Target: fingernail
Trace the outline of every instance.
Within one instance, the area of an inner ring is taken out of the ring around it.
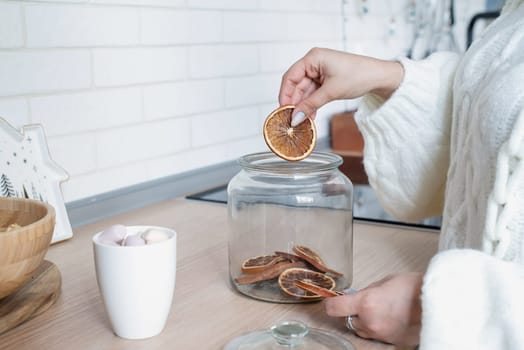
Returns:
[[[305,114],[302,112],[297,112],[296,114],[292,116],[291,125],[293,127],[297,126],[298,125],[303,122],[306,118]]]

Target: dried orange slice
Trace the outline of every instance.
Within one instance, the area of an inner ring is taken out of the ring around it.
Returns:
[[[264,255],[250,258],[245,260],[242,264],[241,269],[242,273],[247,274],[255,274],[263,271],[271,266],[280,262],[286,260],[286,258],[281,256],[275,255]]]
[[[308,291],[317,295],[320,297],[331,297],[336,296],[343,295],[343,293],[336,291],[324,288],[312,283],[301,280],[297,280],[295,281],[294,282],[295,286],[306,291]]]
[[[309,156],[315,147],[317,138],[315,125],[312,119],[308,118],[298,125],[294,127],[291,126],[291,116],[294,106],[292,105],[285,105],[273,111],[266,119],[263,128],[264,140],[273,153],[282,158],[289,161],[296,161],[301,160]]]
[[[235,279],[235,282],[240,285],[249,284],[260,282],[277,278],[282,272],[288,269],[293,268],[299,267],[301,268],[305,267],[305,263],[301,261],[296,262],[283,262],[275,264],[266,269],[259,273],[239,277]]]
[[[291,296],[307,299],[316,299],[322,297],[319,295],[305,290],[296,286],[295,281],[303,281],[329,290],[333,290],[335,286],[335,281],[329,276],[322,273],[303,268],[291,268],[282,272],[279,277],[278,280],[279,285],[283,292]]]
[[[297,255],[285,252],[279,251],[275,251],[275,255],[279,256],[283,258],[293,262],[296,261],[303,261],[305,260]]]
[[[322,272],[329,273],[338,277],[343,276],[343,274],[329,268],[325,265],[323,261],[317,253],[307,247],[298,245],[298,246],[293,247],[293,251],[300,257],[312,265],[317,269]]]

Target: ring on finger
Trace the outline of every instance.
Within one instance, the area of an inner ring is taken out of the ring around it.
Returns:
[[[347,329],[353,332],[356,332],[356,330],[353,324],[353,320],[358,316],[355,315],[349,315],[351,316],[347,316],[346,321],[346,325]]]

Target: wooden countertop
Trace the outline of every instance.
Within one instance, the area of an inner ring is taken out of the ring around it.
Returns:
[[[278,321],[294,319],[300,320],[312,327],[331,330],[342,335],[352,342],[356,349],[395,349],[393,346],[358,338],[346,330],[341,319],[327,317],[322,310],[322,303],[302,304],[276,304],[258,301],[237,293],[229,283],[227,260],[227,207],[222,204],[176,199],[155,204],[76,229],[72,239],[52,245],[45,258],[56,264],[62,273],[62,294],[51,308],[35,318],[0,336],[0,349],[76,349],[81,350],[100,349],[221,349],[231,339],[243,333],[258,329],[266,329]],[[173,305],[166,327],[160,335],[146,340],[125,340],[113,335],[99,294],[95,274],[91,236],[114,223],[129,225],[155,225],[173,227],[178,233],[177,277]],[[437,249],[438,234],[431,232],[419,231],[403,228],[354,223],[354,280],[353,287],[358,289],[392,272],[424,270]]]

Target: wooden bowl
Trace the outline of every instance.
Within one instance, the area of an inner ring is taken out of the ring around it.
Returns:
[[[0,228],[5,228],[12,224],[17,224],[21,226],[10,231],[0,233],[0,299],[8,295],[23,285],[42,262],[51,242],[55,223],[55,211],[53,207],[43,202],[27,199],[8,197],[0,197]]]

